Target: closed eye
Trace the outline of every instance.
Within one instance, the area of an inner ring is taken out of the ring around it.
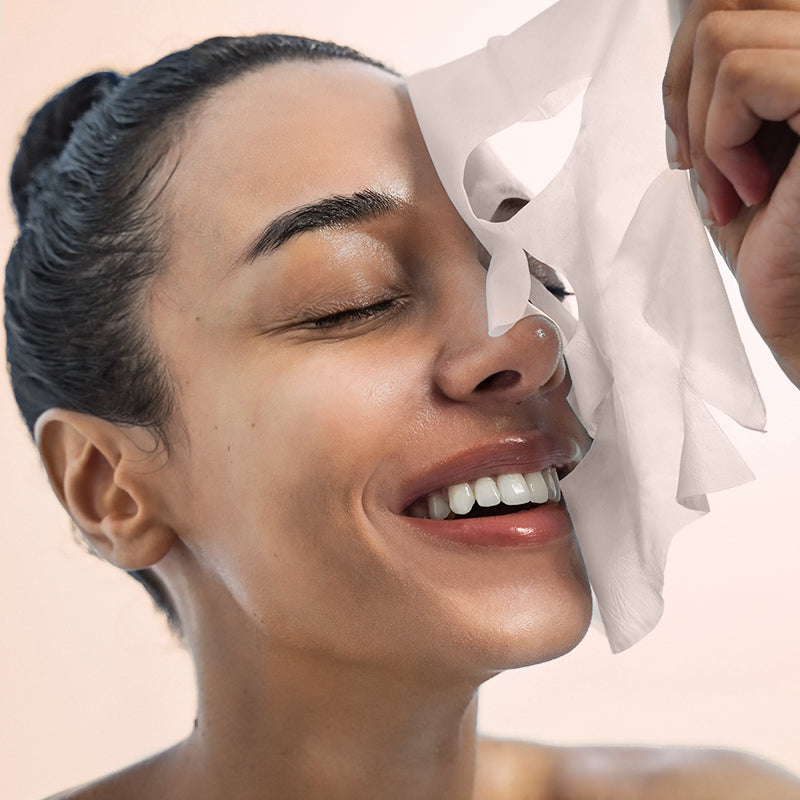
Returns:
[[[564,285],[553,268],[537,259],[526,252],[529,270],[532,275],[557,299],[562,302],[568,297],[575,294],[568,290]]]
[[[575,294],[568,290],[561,281],[553,268],[535,258],[526,252],[526,256],[530,273],[558,300],[562,302],[568,297]],[[480,242],[476,240],[479,260],[485,269],[488,269],[490,258],[489,254]]]
[[[400,302],[400,298],[389,298],[367,306],[345,309],[307,321],[309,325],[315,328],[332,328],[356,322],[381,316],[396,308]]]
[[[532,275],[557,299],[562,303],[568,296],[573,296],[573,292],[568,291],[553,268],[526,252],[529,270]],[[529,200],[523,197],[506,197],[500,202],[491,219],[492,222],[501,222],[509,220],[528,204]],[[489,255],[479,243],[479,248],[482,263],[488,268]]]

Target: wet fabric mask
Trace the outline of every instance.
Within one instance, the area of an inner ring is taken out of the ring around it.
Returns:
[[[455,207],[492,256],[486,280],[490,335],[500,335],[529,313],[545,314],[559,325],[574,386],[569,400],[595,441],[587,457],[562,483],[605,632],[614,651],[624,650],[650,631],[661,616],[663,575],[669,541],[678,529],[709,510],[706,494],[750,480],[753,476],[707,409],[709,403],[746,427],[762,429],[765,421],[763,405],[739,337],[709,242],[692,200],[684,173],[668,171],[664,153],[664,126],[660,87],[670,45],[669,10],[654,0],[562,0],[510,35],[491,39],[486,48],[408,80],[412,101],[433,162]],[[558,144],[538,136],[536,126],[575,111],[578,122],[575,143],[559,171],[511,220],[495,224],[488,220],[514,180],[486,145],[488,138],[520,121],[529,128],[530,147],[524,158],[541,165],[561,164]],[[559,270],[575,293],[577,318],[530,275],[526,252]]]

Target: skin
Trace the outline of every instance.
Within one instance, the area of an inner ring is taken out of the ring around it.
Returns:
[[[170,231],[169,267],[154,285],[147,323],[179,391],[180,417],[169,458],[136,438],[115,440],[115,428],[78,415],[54,414],[40,426],[42,450],[83,452],[81,466],[53,480],[96,548],[124,569],[152,565],[173,593],[198,670],[199,709],[195,733],[148,774],[163,796],[256,798],[267,784],[282,798],[377,796],[456,799],[474,795],[476,691],[481,682],[504,668],[550,659],[574,647],[586,631],[591,607],[588,585],[574,536],[537,548],[452,547],[423,536],[401,512],[402,487],[463,452],[488,447],[498,450],[536,431],[558,435],[569,452],[585,450],[589,439],[565,400],[569,386],[558,334],[550,321],[531,316],[502,338],[488,337],[480,249],[438,182],[401,81],[369,66],[339,63],[281,65],[249,74],[221,90],[205,104],[174,157],[163,201]],[[266,222],[311,200],[376,189],[401,198],[401,210],[367,222],[303,234],[249,265],[236,262]],[[370,307],[389,293],[403,301],[385,313],[321,327],[306,322],[351,307]],[[94,425],[106,431],[112,444],[90,445]]]
[[[154,285],[145,318],[179,392],[169,454],[156,446],[149,432],[53,408],[37,423],[37,440],[54,489],[97,553],[124,569],[154,568],[175,599],[199,678],[198,718],[193,733],[169,752],[61,798],[262,798],[355,797],[473,800],[490,798],[799,797],[794,780],[754,760],[728,753],[589,748],[565,749],[477,739],[476,692],[482,682],[502,669],[549,660],[575,647],[589,625],[590,597],[577,546],[572,535],[533,549],[447,546],[419,534],[398,506],[401,487],[467,449],[494,447],[535,432],[555,433],[581,450],[588,439],[565,401],[569,385],[557,332],[547,320],[530,316],[497,340],[487,337],[480,249],[438,184],[401,82],[364,64],[283,64],[250,74],[218,90],[203,106],[163,173],[172,175],[161,198],[170,236],[169,267]],[[236,261],[267,221],[291,208],[334,194],[350,194],[370,187],[401,199],[401,211],[346,227],[304,233],[248,265]],[[351,307],[372,307],[369,315],[330,324],[330,315]],[[375,312],[387,295],[402,302]]]
[[[664,82],[666,120],[679,142],[674,156],[679,168],[692,169],[701,190],[699,204],[713,236],[739,282],[743,300],[753,322],[789,379],[800,387],[800,236],[796,222],[800,208],[800,162],[795,143],[800,127],[800,3],[795,0],[694,0],[674,42]]]

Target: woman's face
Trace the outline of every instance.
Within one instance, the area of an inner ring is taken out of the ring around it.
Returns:
[[[554,657],[575,645],[588,625],[589,593],[578,549],[563,508],[553,503],[533,511],[482,519],[434,520],[417,518],[419,499],[438,489],[504,473],[532,473],[553,465],[568,469],[587,445],[587,436],[565,401],[569,387],[557,333],[543,318],[527,317],[501,338],[487,336],[483,269],[478,247],[438,182],[401,81],[367,65],[339,62],[279,64],[247,75],[214,93],[188,128],[164,196],[172,245],[168,268],[155,285],[150,308],[151,327],[176,384],[185,439],[179,439],[165,472],[175,529],[196,584],[255,624],[271,643],[345,659],[444,668],[474,674]]]

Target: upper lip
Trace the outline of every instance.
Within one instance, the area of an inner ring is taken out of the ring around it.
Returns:
[[[520,436],[513,436],[461,452],[442,461],[435,463],[401,486],[394,512],[399,513],[416,501],[439,489],[463,482],[475,480],[481,477],[515,472],[524,473],[539,471],[554,465],[560,478],[569,473],[583,457],[584,452],[574,439],[542,432]]]

